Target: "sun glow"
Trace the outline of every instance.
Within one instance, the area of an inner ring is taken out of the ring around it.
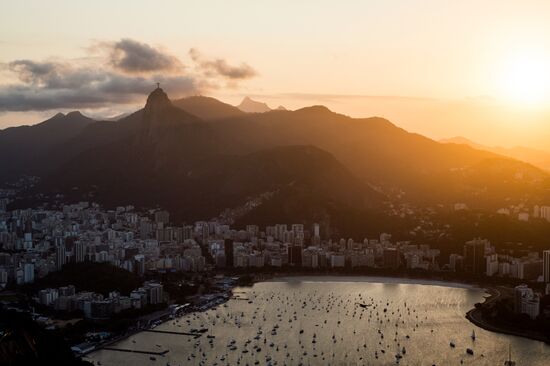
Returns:
[[[530,52],[524,51],[516,54],[508,59],[504,66],[500,77],[501,81],[501,91],[504,97],[511,101],[531,105],[536,105],[540,104],[546,100],[548,96],[550,87],[550,74],[549,70],[550,66],[550,60],[543,52]]]

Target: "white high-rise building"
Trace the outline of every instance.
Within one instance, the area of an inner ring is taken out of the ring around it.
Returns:
[[[23,266],[23,273],[24,271],[23,279],[24,283],[30,283],[34,282],[34,264],[32,263],[25,263]]]
[[[66,245],[62,244],[57,247],[56,248],[56,264],[57,270],[61,270],[64,264],[65,266],[66,262],[66,251],[65,246]]]
[[[85,257],[85,247],[83,243],[78,241],[78,242],[75,243],[74,248],[74,259],[76,263],[79,263],[84,261]]]
[[[540,218],[547,219],[545,220],[550,221],[550,206],[541,206],[540,209]]]

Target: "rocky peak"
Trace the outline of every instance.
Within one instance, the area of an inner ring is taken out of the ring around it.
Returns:
[[[158,87],[154,91],[149,94],[145,108],[146,111],[153,111],[172,105],[167,95],[162,88]]]

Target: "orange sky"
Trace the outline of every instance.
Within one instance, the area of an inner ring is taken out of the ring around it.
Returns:
[[[108,2],[40,1],[10,2],[3,5],[0,14],[0,127],[36,122],[65,108],[17,111],[11,106],[14,86],[27,83],[8,66],[15,60],[54,61],[71,65],[98,62],[87,69],[107,72],[101,54],[90,51],[98,45],[128,39],[148,45],[179,60],[182,64],[178,76],[190,76],[201,92],[236,105],[244,95],[250,95],[275,107],[280,104],[293,108],[314,104],[323,104],[338,112],[354,116],[384,116],[403,128],[435,138],[461,135],[485,144],[510,146],[522,145],[546,148],[550,139],[550,76],[545,65],[550,65],[550,1],[474,1],[446,2],[435,0],[319,1],[126,1]],[[111,114],[137,107],[140,103],[135,99],[78,108],[95,115]],[[240,78],[229,75],[213,76],[210,66],[222,59],[226,66],[237,67],[244,63],[255,71],[253,75]],[[193,60],[189,51],[192,47],[200,52],[200,61]],[[43,85],[39,85],[38,93],[45,91]],[[132,77],[143,77],[133,72]]]

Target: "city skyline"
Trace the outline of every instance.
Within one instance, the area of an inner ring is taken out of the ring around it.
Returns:
[[[0,13],[0,364],[8,366],[47,365],[290,365],[406,365],[547,366],[550,353],[550,2],[541,0],[513,1],[368,0],[236,1],[209,0],[31,1],[3,3]]]

